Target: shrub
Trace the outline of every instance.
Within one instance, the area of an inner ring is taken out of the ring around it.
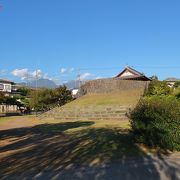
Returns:
[[[180,87],[178,88],[177,88],[173,90],[173,94],[176,98],[180,100]]]
[[[171,89],[172,88],[168,87],[167,83],[163,81],[162,81],[155,80],[151,81],[147,90],[145,93],[145,95],[159,95],[157,96],[167,95],[171,94]]]
[[[153,96],[151,97],[146,97],[142,98],[138,104],[135,109],[130,112],[130,121],[132,129],[132,131],[135,136],[136,141],[151,146],[158,146],[162,148],[173,150],[180,150],[180,101],[178,101],[175,97],[171,96],[163,96],[161,97],[157,96]]]

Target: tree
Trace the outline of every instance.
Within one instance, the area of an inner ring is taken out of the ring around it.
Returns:
[[[5,103],[6,99],[6,98],[3,92],[0,92],[0,104]]]
[[[159,95],[157,96],[167,95],[171,94],[171,88],[169,87],[168,86],[166,82],[164,81],[152,80],[154,81],[151,81],[147,90],[145,94],[146,95]]]
[[[154,75],[149,78],[153,80],[158,80],[158,76]]]
[[[71,91],[67,90],[68,89],[64,86],[60,86],[59,88],[53,89],[42,89],[36,90],[31,92],[30,99],[30,107],[36,111],[46,111],[58,105],[59,106],[61,106],[72,100],[72,98]]]
[[[19,88],[18,88],[16,92],[17,92],[22,96],[26,96],[26,97],[30,94],[31,90],[31,89],[25,87],[21,87]]]
[[[174,88],[179,88],[180,86],[180,81],[176,81],[174,85]]]
[[[61,87],[57,88],[53,91],[53,96],[55,97],[53,97],[55,104],[61,106],[72,100],[72,96],[71,91],[67,90],[67,87],[65,86],[59,86]]]
[[[144,97],[142,97],[137,105],[130,113],[130,121],[133,133],[136,141],[148,145],[155,147],[159,147],[172,150],[180,150],[180,146],[179,142],[180,136],[180,97],[180,92],[178,87],[174,89],[169,87],[166,82],[159,81],[154,79],[149,85],[148,89],[146,92]]]

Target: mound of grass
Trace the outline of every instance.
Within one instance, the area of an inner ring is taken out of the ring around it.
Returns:
[[[95,105],[132,105],[132,106],[136,104],[140,98],[143,93],[143,89],[134,89],[136,90],[121,91],[117,91],[109,93],[102,93],[94,94],[90,94],[83,96],[80,98],[66,105],[67,106],[72,106],[76,105],[80,106]]]

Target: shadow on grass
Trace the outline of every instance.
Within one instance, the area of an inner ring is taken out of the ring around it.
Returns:
[[[144,154],[133,141],[132,136],[126,131],[119,129],[112,129],[100,128],[96,129],[88,127],[94,122],[78,122],[66,123],[40,125],[29,128],[24,128],[0,131],[0,138],[10,142],[10,143],[0,148],[0,154],[4,154],[12,151],[13,153],[8,154],[3,158],[1,158],[0,169],[0,179],[44,179],[99,179],[160,179],[160,175],[156,166],[152,163],[152,159]],[[87,129],[76,131],[70,134],[63,133],[65,130],[80,127],[87,126]],[[172,177],[176,177],[176,171],[175,167],[172,167],[167,164],[167,172],[173,170]],[[12,141],[12,137],[18,140]]]

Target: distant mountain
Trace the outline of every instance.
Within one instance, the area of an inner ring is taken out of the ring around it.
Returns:
[[[27,83],[22,82],[24,83],[19,83],[19,85],[23,86],[27,86],[33,88],[37,88],[35,87],[40,88],[57,88],[58,86],[59,85],[55,84],[55,82],[51,80],[47,79],[38,79],[37,81],[35,80],[31,81]]]
[[[69,82],[62,84],[65,85],[68,89],[72,90],[70,89],[79,89],[80,86],[86,82],[88,81],[86,79],[86,81],[72,80],[71,81],[67,81]]]
[[[54,81],[47,79],[40,79],[36,81],[36,80],[31,81],[27,83],[23,82],[21,83],[17,83],[17,85],[22,86],[27,86],[32,88],[36,88],[36,84],[37,84],[37,88],[57,88],[58,86]],[[81,84],[86,82],[85,81],[81,82],[78,80],[71,80],[63,84],[64,85],[70,90],[73,89],[78,89],[80,85],[83,85]]]
[[[69,89],[78,89],[79,87],[79,81],[73,80],[69,81],[68,82],[63,84],[64,85]]]

